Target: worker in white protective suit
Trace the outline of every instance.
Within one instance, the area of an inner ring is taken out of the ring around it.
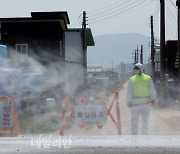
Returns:
[[[127,106],[130,107],[131,113],[131,134],[134,135],[138,135],[138,120],[140,115],[142,119],[142,130],[141,128],[142,135],[148,135],[149,133],[149,121],[151,104],[153,103],[154,105],[156,98],[156,93],[153,82],[150,76],[146,75],[143,71],[143,65],[139,63],[136,63],[134,67],[134,71],[135,75],[131,77],[128,84],[127,95]]]

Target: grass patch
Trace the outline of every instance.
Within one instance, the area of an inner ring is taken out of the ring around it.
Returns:
[[[29,110],[30,111],[23,112],[19,118],[19,125],[20,133],[45,133],[54,132],[58,130],[59,130],[59,124],[60,120],[59,117],[60,113],[55,110],[53,112],[39,113],[34,112]]]

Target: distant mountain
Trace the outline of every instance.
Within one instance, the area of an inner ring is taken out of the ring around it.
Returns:
[[[94,37],[95,42],[95,46],[93,47],[89,47],[88,50],[87,57],[88,65],[91,64],[102,64],[103,66],[103,68],[112,68],[112,66],[115,67],[121,63],[119,62],[129,63],[133,63],[134,61],[133,57],[134,51],[138,47],[140,50],[140,46],[143,45],[144,55],[144,62],[146,62],[150,54],[150,48],[149,44],[150,40],[150,37],[145,36],[138,33],[122,33],[120,34],[112,34],[97,36]]]

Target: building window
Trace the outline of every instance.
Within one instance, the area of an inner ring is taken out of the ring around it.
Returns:
[[[28,44],[16,44],[16,49],[17,53],[26,54],[28,54]]]

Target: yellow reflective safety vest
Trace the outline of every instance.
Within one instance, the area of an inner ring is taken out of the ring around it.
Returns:
[[[143,73],[140,75],[135,75],[130,78],[130,79],[132,83],[132,101],[141,100],[145,100],[143,101],[150,100],[149,82],[149,80],[151,77]]]

